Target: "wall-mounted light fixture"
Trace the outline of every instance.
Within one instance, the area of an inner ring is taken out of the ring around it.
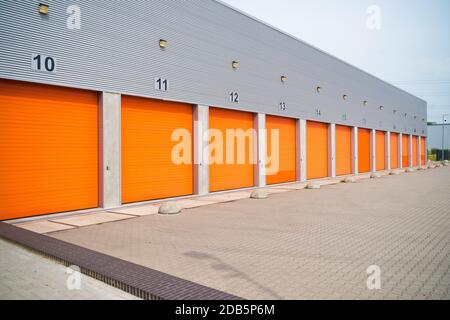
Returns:
[[[408,115],[408,113],[405,113],[404,115],[405,119]]]
[[[414,119],[417,119],[417,115],[414,115]]]
[[[397,112],[398,111],[394,109],[393,112],[393,114],[396,114]]]
[[[38,9],[39,9],[39,13],[43,15],[47,15],[49,12],[49,5],[42,3],[40,3]]]
[[[366,99],[364,102],[363,100],[363,105],[366,106],[368,105],[368,101]]]
[[[322,89],[319,85],[318,87],[316,87],[317,94],[318,93],[320,93]]]
[[[380,106],[379,109],[380,111],[384,110],[384,106]]]
[[[161,39],[159,41],[159,47],[162,49],[166,48],[168,44],[167,40]]]
[[[343,94],[345,95],[343,95],[343,99],[345,102],[348,98],[348,95]]]
[[[232,68],[235,69],[235,70],[239,68],[240,64],[238,61],[232,61]]]
[[[281,75],[281,82],[284,83],[288,80],[288,77],[283,75],[282,77]]]

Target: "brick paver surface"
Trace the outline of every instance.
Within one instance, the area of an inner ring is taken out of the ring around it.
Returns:
[[[245,298],[258,299],[367,299],[450,299],[450,167],[418,172],[324,187],[320,190],[303,190],[274,194],[265,200],[242,200],[186,210],[182,214],[173,216],[152,215],[123,221],[58,232],[51,236],[140,264]],[[371,264],[381,267],[381,290],[368,290],[366,270]]]
[[[74,288],[78,280],[71,280],[66,267],[12,243],[0,239],[0,300],[8,300],[12,299],[27,300],[68,300],[75,299],[90,300],[99,299],[104,300],[135,299],[135,297],[87,276],[81,274],[79,290]],[[68,279],[72,289],[73,290],[69,290],[67,285]]]

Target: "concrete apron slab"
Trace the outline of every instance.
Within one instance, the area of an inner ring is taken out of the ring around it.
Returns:
[[[376,173],[378,173],[382,176],[389,176],[390,172],[391,171],[384,170],[383,171],[379,171]]]
[[[262,189],[265,190],[269,195],[274,194],[283,193],[293,191],[289,189],[275,188],[264,188],[266,189]]]
[[[363,174],[359,174],[355,176],[353,176],[355,179],[356,180],[370,179],[371,173],[361,173]]]
[[[44,234],[54,232],[67,230],[75,228],[74,226],[71,226],[53,222],[49,221],[36,221],[32,222],[29,222],[18,224],[16,226],[39,234]]]
[[[22,223],[18,222],[16,226],[42,234],[66,230],[78,227],[82,227],[123,220],[155,214],[157,214],[160,206],[158,203],[153,203],[112,209],[99,212],[79,213],[74,213],[74,215],[53,218],[49,215],[48,220],[39,220]],[[220,203],[235,201],[249,198],[253,189],[246,190],[230,191],[202,196],[196,196],[189,198],[174,200],[167,199],[162,201],[172,201],[176,203],[183,209],[190,209]],[[309,182],[302,182],[300,183],[292,183],[269,186],[264,188],[268,195],[304,189]],[[334,185],[342,182],[344,177],[330,178],[312,180],[321,186]],[[365,173],[357,176],[351,175],[355,180],[370,179],[370,173]],[[380,175],[388,175],[388,171],[381,171]]]
[[[294,190],[300,190],[305,189],[308,183],[297,183],[293,184],[282,185],[274,186],[269,187],[272,189]]]
[[[96,213],[77,216],[62,218],[48,221],[63,224],[76,227],[81,227],[99,224],[116,221],[130,219],[134,217],[127,215],[108,212],[99,212],[101,213]]]
[[[173,201],[177,204],[183,209],[190,209],[205,206],[217,203],[218,203],[221,201],[207,200],[187,199],[185,200]]]
[[[335,178],[331,179],[323,180],[318,180],[315,182],[321,186],[333,185],[338,184],[342,182],[342,179],[340,178]]]
[[[222,193],[217,194],[213,194],[196,198],[196,200],[203,201],[220,203],[221,202],[229,202],[244,199],[249,198],[251,194],[251,191],[240,191],[236,192]]]
[[[112,213],[129,215],[138,217],[143,216],[154,214],[157,214],[159,209],[160,205],[144,205],[140,206],[123,208],[119,208],[110,210],[107,211],[111,213]]]

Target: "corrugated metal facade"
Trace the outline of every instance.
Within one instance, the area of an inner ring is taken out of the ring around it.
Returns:
[[[161,0],[98,1],[80,0],[76,2],[81,10],[81,30],[71,30],[66,27],[67,8],[74,3],[70,0],[48,0],[51,9],[48,16],[40,16],[37,11],[39,0],[22,1],[4,0],[0,2],[1,15],[0,24],[0,78],[30,81],[140,96],[236,109],[389,131],[426,135],[426,103],[415,97],[316,49],[216,1],[208,0],[173,1]],[[57,62],[56,73],[32,72],[31,67],[32,53],[52,56]],[[170,80],[169,92],[157,91],[154,86],[155,76]],[[232,103],[229,98],[230,92],[239,92],[239,103]],[[167,40],[169,45],[163,50],[158,47],[159,38]],[[230,67],[233,60],[241,62],[237,71]],[[280,81],[282,75],[289,77],[285,84]],[[317,86],[323,87],[319,95],[316,90]],[[349,97],[345,102],[342,98],[344,94]]]
[[[427,146],[428,150],[435,149],[450,149],[450,124],[445,124],[447,125],[432,125],[428,126],[428,133]]]

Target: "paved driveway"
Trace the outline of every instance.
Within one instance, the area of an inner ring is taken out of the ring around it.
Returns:
[[[77,279],[67,272],[69,269],[60,264],[46,258],[36,253],[10,242],[0,239],[0,300],[131,300],[137,300],[137,298],[120,290],[82,274]],[[69,281],[70,286],[66,285]]]
[[[237,295],[252,299],[340,299],[344,298],[405,299],[450,299],[450,167],[424,171],[325,187],[320,190],[303,190],[271,195],[267,200],[243,200],[187,210],[176,216],[155,215],[54,233],[53,237],[71,242]],[[367,289],[367,267],[377,265],[381,270],[381,290]]]

